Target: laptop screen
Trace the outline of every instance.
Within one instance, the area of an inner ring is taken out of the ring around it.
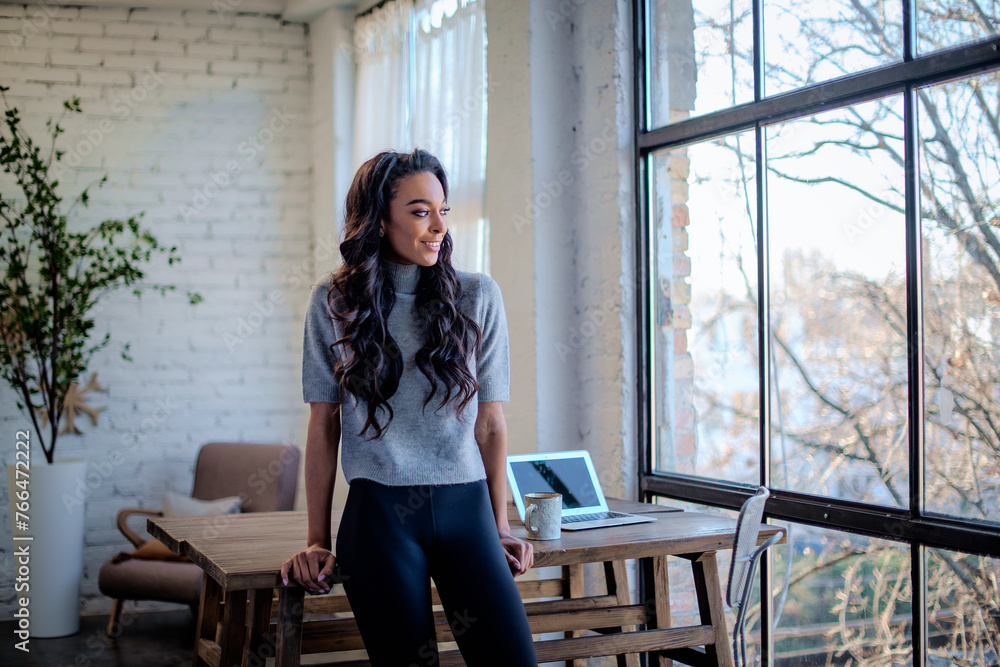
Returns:
[[[571,458],[550,458],[541,460],[511,461],[510,466],[513,475],[517,482],[517,488],[521,494],[540,492],[556,492],[562,494],[563,509],[575,509],[589,507],[600,507],[602,503],[591,477],[586,460],[581,456]]]

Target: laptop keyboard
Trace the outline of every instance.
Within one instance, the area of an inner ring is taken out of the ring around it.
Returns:
[[[561,519],[562,523],[575,523],[589,521],[608,519],[613,519],[631,516],[630,514],[612,511],[608,511],[606,512],[600,512],[576,515],[565,516]]]

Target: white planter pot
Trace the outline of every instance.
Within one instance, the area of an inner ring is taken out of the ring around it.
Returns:
[[[28,479],[28,511],[17,515],[18,493],[23,490],[16,482],[25,479],[24,475],[17,476],[15,465],[8,464],[7,469],[13,540],[15,577],[15,621],[23,617],[20,601],[26,599],[30,638],[40,638],[65,636],[78,633],[80,611],[79,594],[82,571],[84,520],[84,503],[77,498],[78,485],[85,483],[86,461],[66,461],[49,464],[42,459],[41,464],[33,457]],[[27,515],[27,529],[17,523]],[[25,565],[29,571],[26,582],[23,577]],[[71,497],[75,502],[64,502]]]

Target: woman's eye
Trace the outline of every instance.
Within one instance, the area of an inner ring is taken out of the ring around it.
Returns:
[[[418,210],[413,212],[416,215],[422,217],[426,217],[429,213],[429,211],[425,210]]]
[[[446,207],[440,210],[442,215],[446,215],[451,209],[448,207]]]

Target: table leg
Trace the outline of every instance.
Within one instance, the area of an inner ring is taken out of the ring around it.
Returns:
[[[715,552],[708,552],[691,561],[702,624],[711,624],[715,632],[715,646],[706,646],[706,653],[722,667],[734,667],[733,658],[724,610],[724,604]]]
[[[631,597],[627,574],[626,562],[622,560],[604,562],[606,584],[608,594],[616,596],[618,606],[624,606],[631,605]],[[628,654],[618,654],[617,659],[618,667],[639,667],[638,654],[632,653]],[[635,631],[635,626],[621,626],[622,632]]]
[[[221,642],[221,647],[220,667],[242,667],[243,656],[246,641],[247,599],[247,590],[238,590],[226,592],[223,616],[223,628]]]
[[[269,636],[269,630],[274,589],[268,588],[255,590],[250,593],[249,604],[249,626],[242,667],[254,667],[258,665],[264,665],[267,658],[274,657],[276,653],[274,639]]]
[[[305,589],[298,586],[280,586],[278,597],[278,614],[276,634],[276,641],[277,651],[275,663],[275,667],[299,667],[301,656],[302,624],[304,608],[304,601]]]
[[[567,581],[569,596],[571,598],[581,598],[585,596],[584,577],[584,571],[583,564],[577,563],[572,565],[563,566],[564,577]],[[587,667],[587,659],[566,660],[567,667]],[[575,630],[564,633],[567,638],[578,637],[582,637],[586,635],[586,630]]]
[[[668,561],[666,556],[655,556],[653,561],[654,595],[656,620],[657,628],[662,629],[671,627],[672,623],[670,611],[670,601],[668,567]],[[673,660],[659,655],[657,667],[673,667]]]
[[[209,662],[202,657],[200,651],[203,641],[215,643],[216,635],[219,618],[219,608],[221,597],[221,588],[217,582],[208,575],[203,573],[194,646],[192,667],[209,667]]]

